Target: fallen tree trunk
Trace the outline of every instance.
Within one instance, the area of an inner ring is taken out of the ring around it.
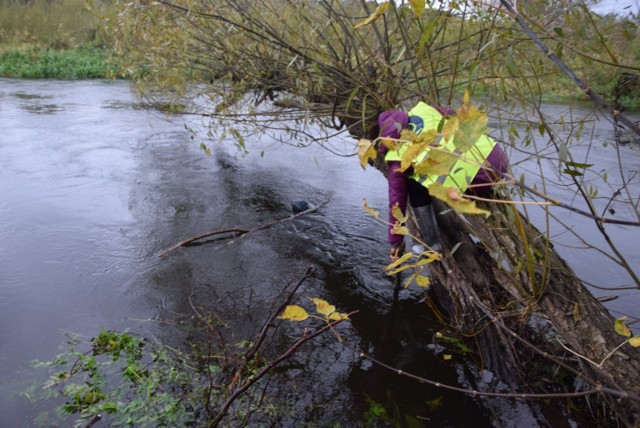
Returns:
[[[638,426],[640,419],[640,350],[627,344],[617,349],[626,340],[614,331],[615,320],[601,303],[588,290],[536,229],[515,213],[516,219],[507,212],[513,208],[495,205],[484,207],[492,210],[492,216],[487,220],[479,216],[464,217],[451,210],[438,218],[443,244],[449,249],[460,243],[456,252],[431,268],[439,304],[448,313],[455,328],[466,336],[475,338],[475,348],[488,368],[513,387],[530,382],[533,372],[529,360],[531,340],[538,350],[545,350],[543,356],[576,368],[575,374],[587,384],[604,388],[602,396],[611,407],[619,421],[628,426]],[[531,321],[533,316],[547,321],[554,334],[550,336],[547,329],[534,328]],[[447,208],[444,204],[438,202],[440,213]],[[526,336],[528,341],[516,340]]]
[[[573,373],[575,391],[597,387],[602,391],[601,396],[619,423],[632,427],[640,425],[640,349],[624,343],[626,339],[614,331],[615,320],[607,310],[580,281],[563,259],[557,254],[548,240],[510,205],[487,203],[482,207],[491,211],[491,217],[465,216],[457,213],[440,201],[435,202],[441,240],[445,248],[443,260],[429,265],[438,309],[445,314],[449,326],[468,339],[481,361],[480,365],[492,371],[515,392],[536,391],[531,381],[535,374],[531,361],[535,355],[540,364],[563,367]],[[410,215],[410,230],[420,236],[415,222]],[[375,166],[386,174],[385,164],[378,159]],[[457,246],[453,255],[448,252]]]

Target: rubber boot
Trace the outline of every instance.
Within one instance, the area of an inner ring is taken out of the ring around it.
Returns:
[[[442,252],[442,245],[439,239],[439,232],[438,225],[434,210],[433,203],[432,203],[418,207],[412,207],[423,238],[427,246],[432,250],[436,252]]]

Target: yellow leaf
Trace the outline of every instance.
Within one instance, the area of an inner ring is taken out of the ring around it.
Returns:
[[[425,251],[420,255],[420,259],[416,264],[416,266],[423,266],[428,264],[442,259],[442,254],[440,253],[435,252],[431,251]]]
[[[348,314],[344,313],[334,312],[329,315],[329,320],[338,321],[349,319]]]
[[[379,211],[377,211],[369,207],[368,206],[366,200],[367,199],[363,199],[363,207],[365,211],[372,215],[376,218],[379,218]]]
[[[388,148],[390,150],[399,150],[403,144],[404,143],[398,140],[387,138],[381,138],[380,140],[380,144],[382,144]]]
[[[425,8],[425,0],[409,0],[409,3],[416,17],[420,18]]]
[[[457,189],[443,186],[441,183],[434,183],[428,186],[430,195],[439,199],[445,202],[458,213],[471,214],[481,214],[487,217],[490,215],[489,211],[477,208],[473,200],[467,199],[460,195],[458,193]]]
[[[447,175],[459,159],[459,155],[445,149],[433,149],[429,150],[429,154],[427,158],[414,166],[415,173],[421,175],[436,175],[440,176]]]
[[[444,354],[443,357],[444,360],[447,361],[452,359],[452,355],[448,354]]]
[[[399,258],[384,268],[386,270],[390,270],[395,268],[403,263],[407,260],[414,256],[411,252],[409,252],[404,254]]]
[[[459,121],[457,117],[453,117],[445,122],[445,123],[442,130],[442,138],[447,142],[454,136],[458,129],[459,125]]]
[[[387,275],[391,276],[406,270],[409,269],[413,268],[414,266],[410,264],[405,264],[397,269],[387,272]]]
[[[629,344],[634,347],[639,347],[640,345],[640,335],[629,339]]]
[[[573,317],[574,321],[578,321],[582,318],[580,310],[579,305],[577,302],[574,306],[573,311]]]
[[[358,154],[360,161],[361,166],[364,170],[370,160],[375,160],[377,156],[377,151],[371,141],[367,139],[360,139],[358,143]]]
[[[623,318],[616,319],[614,324],[615,332],[622,336],[627,337],[631,337],[632,334],[629,328],[625,325],[624,321],[626,320],[626,317],[621,317]]]
[[[437,128],[431,128],[433,129],[424,130],[418,135],[411,131],[407,130],[401,135],[408,140],[412,141],[417,144],[423,144],[426,146],[438,146],[439,138],[438,140],[439,134]]]
[[[373,13],[368,17],[354,26],[355,29],[368,25],[374,22],[378,19],[387,11],[389,6],[389,2],[386,2],[379,5],[374,13]]]
[[[330,304],[324,300],[316,298],[310,298],[311,301],[315,303],[317,312],[326,317],[327,317],[334,312],[335,312],[336,308],[335,306]]]
[[[403,171],[409,168],[415,161],[418,156],[422,154],[429,145],[426,143],[417,143],[407,143],[406,149],[403,153],[401,159],[401,165],[400,169]]]
[[[486,114],[479,110],[474,105],[467,105],[460,109],[456,117],[459,121],[459,125],[454,136],[453,142],[457,150],[466,151],[474,145],[482,135],[484,135],[487,131],[488,118]]]
[[[423,288],[425,288],[429,286],[430,284],[430,278],[426,276],[421,275],[417,275],[416,277],[416,281],[417,285]]]
[[[409,235],[409,231],[407,227],[403,226],[398,222],[396,222],[392,228],[391,231],[392,234],[401,235],[405,236]]]
[[[308,315],[304,308],[297,305],[290,305],[285,308],[283,314],[279,318],[286,320],[295,321],[302,321],[307,319]]]
[[[469,104],[470,98],[470,93],[467,89],[463,97],[463,105],[465,105]]]
[[[416,276],[416,274],[412,274],[409,278],[406,279],[403,285],[403,288],[408,288],[408,287],[414,279]]]
[[[408,219],[408,215],[405,215],[400,208],[398,203],[396,203],[392,209],[392,214],[396,219],[399,223],[404,224]]]

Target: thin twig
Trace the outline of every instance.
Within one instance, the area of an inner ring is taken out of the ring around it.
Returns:
[[[92,418],[87,421],[87,423],[82,427],[85,428],[90,428],[101,419],[101,415],[99,414],[95,414]]]
[[[215,427],[219,424],[233,402],[249,388],[256,383],[280,363],[293,355],[304,344],[314,338],[330,330],[336,325],[345,320],[343,319],[328,323],[321,328],[312,332],[306,332],[287,349],[276,358],[264,367],[249,380],[234,391],[224,404],[216,417],[209,426],[210,428]],[[355,311],[348,314],[348,318],[356,314],[359,311]]]
[[[613,117],[626,125],[632,131],[637,135],[640,135],[640,126],[609,104],[582,80],[554,53],[547,47],[529,27],[522,18],[520,14],[515,10],[513,4],[508,0],[500,0],[501,3],[515,20],[529,38],[546,54],[548,58],[588,96],[594,103],[608,112]]]
[[[302,276],[289,293],[287,297],[275,311],[272,311],[269,317],[265,321],[258,336],[253,345],[245,354],[243,358],[243,362],[238,367],[235,374],[227,387],[230,390],[240,378],[242,373],[246,370],[247,365],[258,351],[265,339],[274,319],[284,310],[287,305],[291,304],[298,290],[307,278],[308,278],[315,272],[315,268],[308,266]]]

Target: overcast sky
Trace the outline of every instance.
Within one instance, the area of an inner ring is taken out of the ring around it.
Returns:
[[[629,13],[638,14],[639,8],[640,0],[600,0],[597,5],[592,8],[592,10],[600,14],[615,13],[622,15],[625,15]]]

